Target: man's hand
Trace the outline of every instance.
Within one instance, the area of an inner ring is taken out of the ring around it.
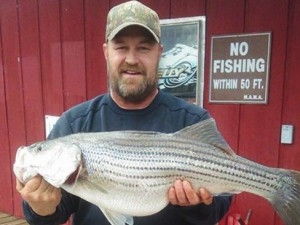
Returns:
[[[195,191],[192,187],[190,183],[187,181],[176,180],[174,183],[174,186],[169,189],[168,195],[170,203],[174,205],[186,206],[190,206],[195,205],[202,203],[208,205],[212,204],[213,198],[213,197],[209,191],[203,188],[200,188],[199,191]]]
[[[17,180],[16,183],[16,187],[17,191],[21,194],[22,198],[27,202],[35,213],[39,215],[44,216],[50,215],[55,213],[57,205],[60,203],[61,197],[61,190],[55,187],[54,187],[47,182],[40,176],[37,176],[29,180],[24,186],[21,182]]]

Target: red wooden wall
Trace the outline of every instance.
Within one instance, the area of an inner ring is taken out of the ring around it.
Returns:
[[[300,97],[298,89],[300,82],[300,31],[299,27],[300,15],[300,1],[296,0],[145,0],[141,1],[156,10],[162,19],[179,17],[206,16],[205,88],[204,95],[204,105],[216,119],[221,131],[230,144],[240,155],[270,166],[290,168],[300,170],[300,134],[298,130],[300,126]],[[20,146],[44,139],[44,115],[59,115],[65,110],[78,103],[107,91],[106,66],[102,52],[107,12],[112,6],[124,1],[118,0],[0,0],[0,140],[0,211],[21,215],[20,197],[15,190],[15,179],[11,172],[16,149]],[[213,104],[208,103],[208,90],[211,35],[259,32],[272,32],[269,98],[267,105]],[[250,224],[278,225],[282,224],[269,204],[264,200],[249,194],[241,194],[236,199],[235,206],[244,216],[249,208],[254,209]],[[280,144],[280,131],[282,123],[295,125],[294,143],[290,145]]]

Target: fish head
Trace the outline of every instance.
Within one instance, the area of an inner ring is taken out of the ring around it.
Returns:
[[[16,176],[20,182],[25,183],[33,177],[39,174],[49,183],[55,187],[59,187],[78,169],[81,164],[81,149],[75,144],[67,141],[63,139],[55,139],[47,141],[35,143],[29,146],[23,146],[18,148],[16,155],[16,159],[14,165],[14,172]]]

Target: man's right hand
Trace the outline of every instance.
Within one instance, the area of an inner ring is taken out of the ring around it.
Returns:
[[[33,178],[26,183],[25,185],[21,183],[17,178],[16,183],[16,187],[17,191],[21,194],[22,198],[26,201],[35,213],[41,216],[45,216],[54,214],[56,210],[57,205],[60,203],[61,199],[61,190],[51,185],[47,182],[40,176],[38,175]]]

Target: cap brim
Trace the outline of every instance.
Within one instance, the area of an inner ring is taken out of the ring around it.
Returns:
[[[122,24],[116,28],[108,35],[107,40],[110,41],[122,30],[127,27],[135,25],[140,26],[144,28],[151,33],[154,38],[158,44],[160,41],[159,37],[148,27],[143,24],[134,22],[127,22]]]

